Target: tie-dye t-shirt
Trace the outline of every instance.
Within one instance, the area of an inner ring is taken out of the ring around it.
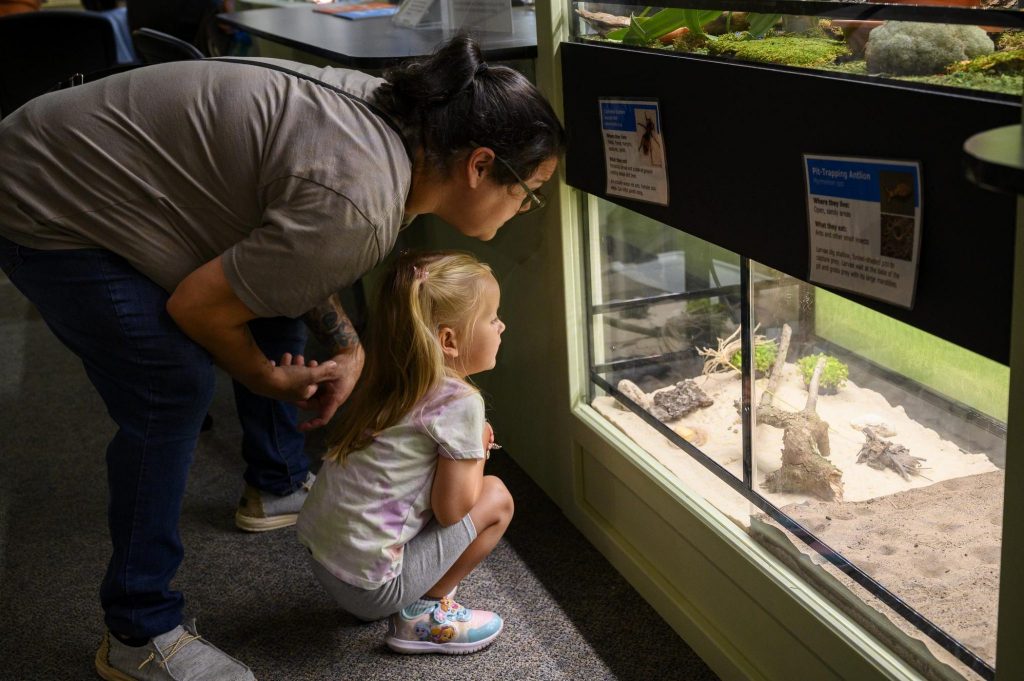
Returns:
[[[375,589],[402,573],[403,546],[420,532],[433,516],[430,504],[432,484],[438,455],[453,459],[482,459],[485,455],[482,442],[485,420],[484,404],[480,394],[457,379],[445,379],[438,389],[430,393],[400,422],[378,434],[368,447],[350,453],[344,463],[324,461],[300,514],[297,527],[299,539],[309,549],[316,560],[342,581],[361,588]]]

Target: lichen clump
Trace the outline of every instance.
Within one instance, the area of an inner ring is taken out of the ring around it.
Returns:
[[[797,363],[806,387],[809,386],[816,365],[820,357],[825,357],[825,362],[819,380],[819,391],[826,394],[834,394],[844,387],[848,378],[848,369],[847,365],[834,357],[821,353],[802,357]]]
[[[942,73],[950,64],[993,53],[994,44],[980,27],[972,26],[889,21],[871,31],[866,48],[866,59],[869,72],[899,75],[924,75]]]
[[[755,39],[746,35],[725,35],[707,44],[708,54],[713,55],[735,57],[742,60],[805,67],[821,66],[834,63],[838,57],[848,55],[849,51],[845,44],[824,38],[811,38],[799,36],[777,36]]]

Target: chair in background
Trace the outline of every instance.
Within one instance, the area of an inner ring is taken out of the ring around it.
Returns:
[[[119,61],[124,64],[138,62],[139,58],[135,53],[133,46],[128,23],[126,7],[119,5],[119,0],[81,0],[82,7],[86,10],[102,13],[114,25],[117,44],[119,52]]]
[[[108,19],[99,13],[73,10],[48,10],[17,14],[0,17],[0,116],[5,116],[32,98],[50,90],[58,83],[77,73],[86,74],[108,70],[119,64],[114,27]]]
[[[135,50],[145,64],[153,64],[174,61],[200,59],[204,57],[203,53],[194,45],[171,35],[148,28],[141,28],[133,31],[132,36]]]
[[[224,53],[230,40],[229,36],[218,30],[216,23],[216,15],[223,10],[224,4],[223,0],[126,0],[127,14],[129,27],[133,33],[137,30],[147,28],[167,34],[196,46],[204,56],[216,56]]]

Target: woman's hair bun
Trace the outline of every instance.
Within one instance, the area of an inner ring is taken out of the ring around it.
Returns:
[[[438,170],[445,171],[475,143],[490,147],[521,177],[530,177],[542,161],[562,153],[565,142],[564,130],[547,100],[523,74],[506,66],[486,64],[477,41],[463,33],[442,44],[434,53],[424,58],[409,61],[385,71],[385,82],[375,93],[375,102],[396,118],[415,145],[423,150],[426,161]],[[516,183],[515,176],[501,164],[496,164],[494,178],[504,184]]]

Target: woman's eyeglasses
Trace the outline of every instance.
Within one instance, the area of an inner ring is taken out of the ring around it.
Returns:
[[[495,153],[495,159],[503,165],[512,175],[523,189],[526,194],[518,211],[520,215],[532,212],[545,206],[546,204],[546,198],[538,191],[532,190],[520,177],[515,171],[510,164]],[[470,144],[476,147],[482,146],[470,140]]]

